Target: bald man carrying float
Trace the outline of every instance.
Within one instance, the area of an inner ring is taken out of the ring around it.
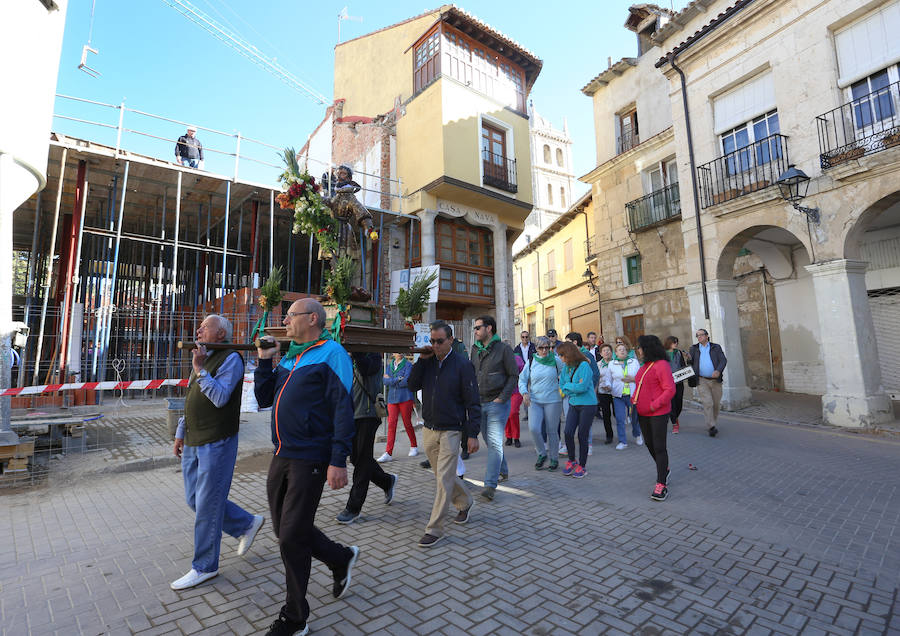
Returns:
[[[279,617],[269,628],[268,636],[302,636],[308,633],[309,604],[306,599],[312,557],[324,562],[333,573],[333,597],[340,598],[346,592],[359,551],[356,546],[348,547],[332,541],[313,523],[326,479],[332,489],[340,489],[348,483],[346,464],[355,431],[354,412],[351,394],[353,371],[350,356],[325,330],[325,310],[316,300],[307,298],[294,301],[284,319],[286,334],[292,341],[289,349],[276,366],[272,364],[278,348],[258,349],[259,365],[255,373],[255,394],[260,407],[272,406],[272,437],[275,448],[268,475],[267,490],[273,528],[278,539],[286,574],[287,596]]]

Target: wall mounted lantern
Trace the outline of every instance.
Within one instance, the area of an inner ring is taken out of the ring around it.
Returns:
[[[820,220],[819,208],[810,208],[802,206],[799,203],[806,197],[809,185],[810,177],[806,175],[803,171],[796,168],[794,164],[789,164],[787,171],[780,175],[776,182],[780,191],[782,198],[787,202],[791,203],[794,208],[807,216],[810,221],[818,224]]]
[[[599,293],[599,288],[595,284],[593,280],[593,275],[589,265],[585,271],[582,275],[586,280],[591,296],[598,295]]]

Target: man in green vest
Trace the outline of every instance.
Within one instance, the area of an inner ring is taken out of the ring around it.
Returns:
[[[185,416],[179,421],[173,453],[181,458],[187,504],[196,513],[194,527],[194,554],[191,571],[169,585],[174,591],[191,588],[217,575],[222,531],[240,540],[237,553],[241,556],[247,552],[264,521],[264,517],[248,513],[228,499],[238,447],[238,433],[244,364],[240,354],[230,349],[217,349],[210,352],[202,344],[193,350],[191,377],[185,402]],[[232,324],[223,316],[209,315],[201,324],[196,333],[197,343],[231,342]]]

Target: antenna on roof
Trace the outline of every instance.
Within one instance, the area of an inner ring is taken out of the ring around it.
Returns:
[[[353,16],[348,15],[348,8],[349,7],[345,6],[338,15],[338,43],[342,42],[341,41],[341,22],[345,20],[349,20],[359,22],[363,21],[363,17]]]
[[[95,69],[91,68],[87,63],[87,59],[88,53],[98,54],[98,50],[91,47],[92,36],[94,21],[94,16],[96,0],[93,0],[92,4],[90,21],[89,34],[87,44],[84,45],[78,69],[83,71],[90,76],[96,78],[102,74]]]

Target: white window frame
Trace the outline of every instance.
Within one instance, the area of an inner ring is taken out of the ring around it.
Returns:
[[[887,130],[882,122],[886,120],[892,122],[897,119],[900,112],[900,91],[896,85],[900,80],[900,63],[896,63],[874,71],[870,74],[848,85],[843,89],[847,104],[850,104],[851,125],[856,139],[864,139],[876,133]],[[887,95],[890,99],[893,109],[893,113],[887,117],[880,119],[876,119],[871,99],[863,97],[854,100],[853,93],[853,86],[863,81],[867,82],[867,89],[866,96],[871,95],[872,91],[871,77],[887,70]],[[864,99],[866,103],[865,108],[869,109],[871,120],[869,124],[860,127],[856,109],[861,107]]]

